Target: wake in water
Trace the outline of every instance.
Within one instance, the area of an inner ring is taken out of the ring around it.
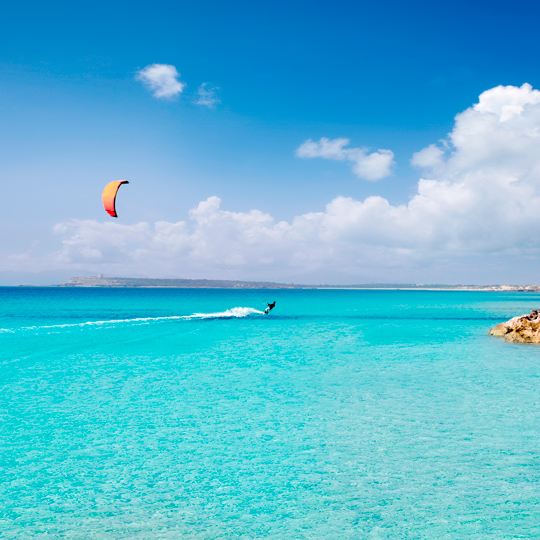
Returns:
[[[0,328],[0,333],[13,333],[19,331],[25,331],[55,329],[94,326],[104,327],[125,324],[147,324],[157,322],[175,320],[190,320],[240,318],[247,317],[251,315],[264,315],[264,312],[253,308],[245,307],[235,307],[222,312],[206,313],[195,313],[191,315],[181,316],[152,317],[123,319],[118,319],[99,321],[91,321],[79,323],[71,323],[55,325],[31,326],[11,329],[5,328]]]
[[[183,317],[181,318],[188,319],[203,319],[226,318],[239,318],[248,317],[249,315],[256,314],[264,315],[264,312],[253,308],[245,307],[235,307],[230,309],[223,312],[211,313],[196,313],[192,315]]]

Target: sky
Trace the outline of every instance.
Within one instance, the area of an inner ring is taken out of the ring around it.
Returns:
[[[468,2],[204,2],[157,2],[28,2],[3,6],[0,41],[0,186],[4,204],[0,219],[0,284],[55,283],[76,275],[264,280],[319,284],[404,283],[539,283],[540,241],[534,233],[540,225],[540,53],[537,43],[537,23],[540,7],[536,2]],[[107,216],[100,195],[108,181],[128,179],[117,195],[118,219]]]

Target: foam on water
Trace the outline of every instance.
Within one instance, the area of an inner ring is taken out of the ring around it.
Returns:
[[[155,317],[141,317],[125,319],[117,319],[94,321],[88,321],[80,323],[72,323],[53,325],[40,325],[21,327],[16,329],[4,328],[0,328],[0,333],[14,333],[18,331],[27,331],[54,330],[68,328],[83,328],[89,326],[95,326],[100,327],[131,324],[146,324],[158,322],[177,320],[214,319],[233,318],[243,318],[255,314],[264,315],[264,312],[250,307],[235,307],[222,312],[204,313],[195,313],[191,315]]]
[[[264,315],[264,312],[253,308],[247,307],[234,307],[223,312],[209,313],[196,313],[192,315],[185,317],[187,319],[202,319],[225,318],[240,318],[247,317],[250,315],[257,314]]]

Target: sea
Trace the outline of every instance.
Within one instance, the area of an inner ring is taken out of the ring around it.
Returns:
[[[540,539],[540,346],[508,343],[487,333],[493,325],[540,307],[540,295],[534,293],[396,290],[247,290],[0,287],[0,538],[17,540],[220,539]],[[277,305],[268,316],[262,313],[268,301]]]

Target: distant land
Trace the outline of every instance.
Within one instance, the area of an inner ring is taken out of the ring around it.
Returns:
[[[65,283],[57,285],[61,287],[113,287],[136,288],[161,288],[165,287],[174,288],[215,288],[238,289],[291,289],[314,288],[314,286],[308,286],[270,282],[257,282],[226,280],[192,279],[168,279],[146,278],[106,277],[99,275],[94,277],[88,276],[71,278]]]
[[[463,285],[427,284],[383,284],[379,283],[350,285],[310,285],[257,281],[214,280],[204,279],[165,279],[145,278],[105,277],[101,274],[97,276],[86,276],[70,278],[67,282],[53,286],[60,287],[93,287],[136,288],[210,288],[233,289],[387,289],[420,290],[447,290],[517,292],[540,292],[540,285]]]

